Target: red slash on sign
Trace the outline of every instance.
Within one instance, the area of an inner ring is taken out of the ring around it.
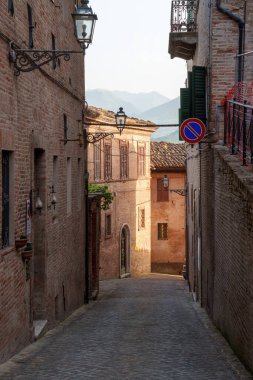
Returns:
[[[187,119],[181,124],[180,128],[180,132],[181,136],[186,142],[191,143],[191,144],[200,142],[204,137],[205,136],[206,128],[204,123],[200,120],[196,118],[191,118]]]

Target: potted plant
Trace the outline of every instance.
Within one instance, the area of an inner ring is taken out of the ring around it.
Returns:
[[[24,235],[20,235],[20,237],[19,238],[15,240],[15,245],[16,249],[19,249],[23,247],[27,244],[27,237]]]
[[[32,254],[32,245],[29,241],[26,245],[25,249],[22,252],[22,257],[23,259],[27,259],[31,258]]]

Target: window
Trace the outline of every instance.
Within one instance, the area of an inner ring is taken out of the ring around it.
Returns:
[[[169,188],[164,188],[163,183],[163,179],[157,179],[157,201],[160,202],[164,202],[169,200]]]
[[[95,181],[99,181],[101,178],[101,153],[100,142],[94,144],[94,177]]]
[[[158,240],[168,240],[168,224],[166,223],[158,223]]]
[[[120,178],[123,179],[128,177],[128,146],[126,142],[124,141],[120,141]]]
[[[56,49],[56,43],[54,34],[51,35],[52,39],[52,50],[55,51]],[[53,55],[52,65],[53,69],[56,69],[56,64],[57,60],[56,59],[54,51],[52,55]]]
[[[27,3],[28,19],[28,33],[29,37],[28,46],[31,50],[34,46],[33,39],[33,31],[34,27],[33,23],[32,10],[31,6],[28,4]]]
[[[82,159],[78,158],[77,167],[77,206],[79,211],[81,208],[81,187],[82,189],[81,182],[81,160]]]
[[[69,214],[71,213],[72,203],[72,186],[71,169],[71,158],[67,158],[67,213]]]
[[[111,143],[105,142],[104,149],[104,176],[105,180],[110,180],[112,177],[112,152]]]
[[[110,238],[111,236],[111,214],[106,214],[105,217],[105,236],[106,238]]]
[[[7,151],[2,151],[2,248],[6,248],[9,244],[10,230],[10,153]]]
[[[139,208],[138,213],[138,230],[145,229],[145,208]]]
[[[68,144],[67,143],[68,136],[67,135],[68,130],[67,121],[67,116],[66,114],[62,115],[64,116],[64,145]]]
[[[138,161],[138,176],[142,176],[141,177],[145,176],[146,172],[145,163],[145,145],[138,145],[138,155],[137,153]]]
[[[8,11],[11,16],[15,15],[14,14],[14,7],[13,0],[8,0]]]
[[[59,198],[57,194],[58,186],[58,158],[57,156],[53,156],[53,178],[52,183],[53,189],[52,189],[56,194],[56,199],[58,200]],[[57,208],[57,204],[56,202],[55,208]]]

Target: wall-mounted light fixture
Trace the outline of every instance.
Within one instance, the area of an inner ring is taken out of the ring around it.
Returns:
[[[10,47],[9,56],[14,65],[14,72],[17,77],[22,72],[29,72],[38,69],[54,60],[54,61],[61,57],[63,57],[65,61],[70,61],[70,54],[76,54],[80,53],[85,54],[85,51],[92,42],[97,15],[93,13],[92,8],[88,6],[89,2],[88,0],[81,0],[81,5],[76,6],[75,12],[72,15],[74,21],[75,33],[77,40],[80,44],[81,50],[48,50],[43,49],[39,50],[31,49],[21,49],[13,42],[10,43]]]
[[[164,175],[162,182],[163,180],[163,187],[167,190],[171,192],[174,192],[181,196],[186,196],[186,189],[169,189],[169,180],[167,176],[168,175]]]
[[[50,191],[49,195],[50,203],[48,206],[48,209],[51,209],[53,206],[54,211],[55,210],[57,202],[56,192],[54,186],[55,185],[53,185],[49,187]]]
[[[38,213],[41,214],[41,213],[43,206],[43,202],[42,202],[40,197],[39,194],[39,189],[37,189],[37,194],[35,204],[35,208]]]

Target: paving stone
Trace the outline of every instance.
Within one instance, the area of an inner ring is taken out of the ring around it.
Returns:
[[[146,277],[107,281],[102,282],[99,300],[81,308],[58,327],[51,331],[38,341],[24,350],[0,367],[0,379],[7,380],[112,380],[169,380],[239,380],[253,379],[236,357],[225,341],[214,327],[204,311],[193,300],[187,289],[186,284],[181,278],[161,275],[151,275]]]

